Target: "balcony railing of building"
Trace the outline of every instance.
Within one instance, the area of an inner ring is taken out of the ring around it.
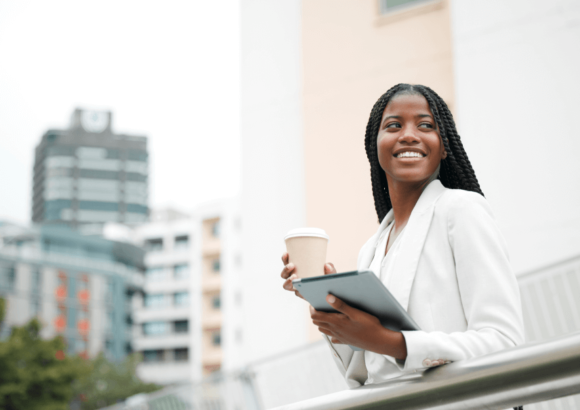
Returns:
[[[580,393],[580,331],[572,334],[545,342],[532,343],[488,355],[406,375],[385,383],[365,386],[280,407],[277,410],[282,410],[370,409],[503,409]]]
[[[580,393],[580,331],[542,342],[531,343],[484,356],[421,371],[409,373],[385,383],[347,390],[277,407],[276,410],[379,409],[501,409],[541,402]],[[144,398],[140,405],[155,404],[167,404],[166,409],[225,410],[233,409],[250,410],[260,410],[273,407],[264,405],[264,391],[260,391],[260,374],[272,370],[272,363],[280,358],[257,363],[235,374],[216,374],[199,383],[190,384],[177,389],[169,388]],[[111,410],[138,410],[146,408],[126,403],[107,408]],[[297,360],[290,351],[282,360],[285,370],[289,360]],[[285,384],[284,389],[294,389],[292,385]],[[317,355],[324,350],[315,350]],[[277,365],[278,372],[284,370]]]

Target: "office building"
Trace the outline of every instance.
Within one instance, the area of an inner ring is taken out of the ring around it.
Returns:
[[[92,357],[103,351],[111,360],[119,360],[132,350],[130,329],[132,325],[131,310],[132,297],[136,292],[140,292],[143,281],[143,251],[135,246],[98,237],[86,237],[68,227],[47,225],[29,228],[5,222],[0,222],[0,294],[7,302],[7,311],[2,330],[4,336],[8,335],[12,326],[21,326],[36,316],[43,326],[41,335],[49,339],[59,334],[64,337],[70,353]]]
[[[97,226],[107,222],[116,222],[132,225],[146,222],[148,214],[148,158],[146,137],[113,133],[112,127],[112,112],[75,110],[72,115],[69,129],[51,129],[45,132],[35,151],[32,221],[38,223],[67,225],[72,227]]]

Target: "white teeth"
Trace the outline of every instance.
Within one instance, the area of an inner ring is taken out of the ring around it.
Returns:
[[[422,158],[423,156],[423,155],[417,152],[404,152],[397,154],[397,158],[413,157]]]

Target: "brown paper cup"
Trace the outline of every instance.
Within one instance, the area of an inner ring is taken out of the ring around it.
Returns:
[[[304,278],[324,275],[324,266],[326,262],[327,245],[329,240],[328,236],[324,230],[317,228],[300,228],[289,231],[285,238],[286,246],[289,257],[289,262],[292,262],[296,267],[295,274],[300,278]]]

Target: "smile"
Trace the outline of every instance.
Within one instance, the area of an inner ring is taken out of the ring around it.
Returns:
[[[395,155],[396,158],[420,158],[425,157],[425,155],[421,153],[417,152],[405,151],[407,152],[402,152]]]

